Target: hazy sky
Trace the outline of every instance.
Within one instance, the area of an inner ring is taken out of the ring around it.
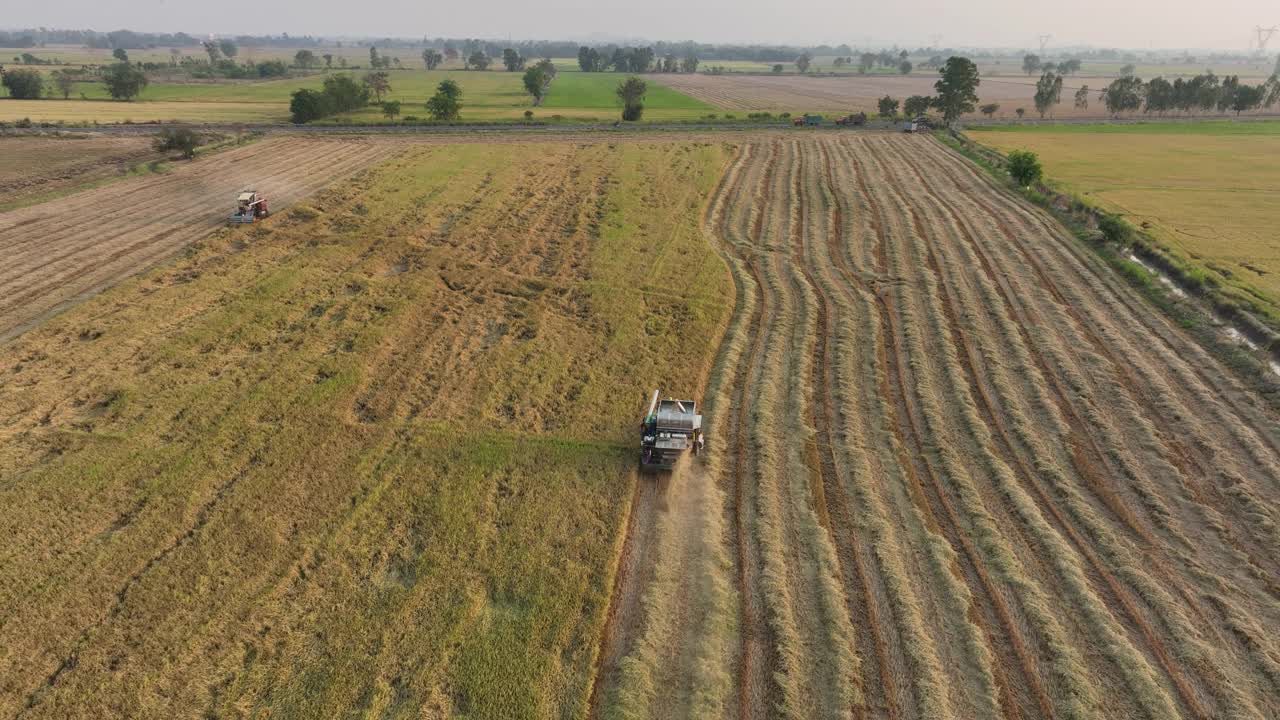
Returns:
[[[894,44],[928,46],[931,34],[942,35],[942,45],[1035,47],[1037,34],[1053,34],[1050,46],[1081,44],[1143,48],[1249,48],[1255,25],[1280,25],[1280,3],[1276,0],[1176,0],[1077,0],[1063,3],[1032,0],[971,0],[962,3],[939,0],[673,0],[385,0],[367,3],[332,0],[55,0],[44,2],[12,0],[0,17],[3,26],[203,32],[226,34],[289,34],[574,39],[600,35],[665,40],[692,39],[715,42]],[[1269,48],[1280,49],[1279,32]]]

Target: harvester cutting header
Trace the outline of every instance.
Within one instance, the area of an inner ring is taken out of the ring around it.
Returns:
[[[641,425],[641,446],[640,463],[643,470],[671,470],[685,451],[692,450],[696,456],[702,451],[705,443],[701,427],[702,419],[693,400],[659,399],[661,392],[655,389],[649,409]]]

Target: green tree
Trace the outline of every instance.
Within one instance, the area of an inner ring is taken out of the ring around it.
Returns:
[[[183,127],[171,128],[163,128],[153,141],[153,145],[158,152],[164,152],[179,151],[184,159],[193,159],[201,142],[200,136],[190,128]]]
[[[457,83],[452,80],[444,80],[437,87],[437,91],[426,103],[427,112],[435,120],[444,121],[457,120],[461,109],[462,92]]]
[[[908,75],[912,72],[913,68],[913,64],[908,60],[904,60],[899,63],[898,68],[900,74],[904,75]]]
[[[1136,72],[1136,66],[1131,63],[1125,65],[1121,67],[1120,72],[1120,77],[1124,78],[1133,77]]]
[[[797,69],[800,73],[807,73],[812,61],[811,56],[807,53],[803,53],[794,61]]]
[[[643,103],[647,88],[647,84],[640,78],[632,76],[618,85],[615,93],[623,105],[622,119],[626,121],[637,121],[641,119],[643,112]]]
[[[1020,187],[1028,187],[1041,179],[1043,170],[1036,154],[1029,151],[1014,150],[1008,154],[1008,169],[1010,174]]]
[[[483,51],[477,50],[467,57],[465,65],[466,69],[487,70],[490,64],[490,59]]]
[[[43,77],[37,70],[21,70],[11,70],[3,72],[2,83],[4,87],[8,89],[11,98],[18,99],[38,99],[44,91]]]
[[[112,54],[113,58],[120,62],[129,62],[127,51],[123,48],[118,47],[114,49]]]
[[[1022,63],[1022,70],[1029,76],[1039,71],[1043,65],[1039,55],[1029,53],[1024,56]]]
[[[995,113],[1002,107],[997,103],[989,103],[981,106],[980,111],[989,119],[993,117]]]
[[[584,72],[600,72],[605,70],[605,57],[599,50],[586,46],[581,46],[578,51],[578,62],[580,69]]]
[[[859,73],[865,73],[872,69],[876,62],[878,56],[874,53],[867,52],[861,54],[859,60]]]
[[[511,72],[515,72],[524,68],[526,62],[517,51],[511,48],[507,48],[503,50],[503,63],[507,71]]]
[[[904,114],[908,117],[915,117],[920,115],[926,113],[933,103],[933,98],[928,96],[916,95],[908,97],[904,102],[903,107]]]
[[[102,81],[112,99],[128,101],[140,94],[149,82],[144,72],[134,66],[127,63],[117,63],[107,67],[102,73]]]
[[[1036,84],[1036,91],[1033,98],[1035,106],[1042,120],[1049,110],[1060,102],[1063,83],[1062,77],[1051,71],[1046,71]]]
[[[427,70],[434,70],[443,62],[444,58],[442,54],[438,50],[431,48],[423,49],[422,57]]]
[[[215,65],[221,58],[221,50],[219,45],[217,42],[210,40],[206,40],[201,43],[205,51],[208,56],[210,65]]]
[[[330,69],[332,67],[333,55],[330,53],[326,53],[321,56],[324,60],[326,69]]]
[[[686,73],[696,73],[700,60],[690,52],[681,62],[681,72]]]
[[[878,100],[878,109],[880,117],[889,118],[893,118],[897,116],[897,112],[900,104],[900,100],[887,95]]]
[[[1074,105],[1076,109],[1084,110],[1088,108],[1088,103],[1089,89],[1088,85],[1082,85],[1076,92],[1074,98]]]
[[[966,113],[973,112],[978,99],[976,90],[980,83],[978,67],[968,58],[953,55],[946,62],[940,71],[940,79],[934,84],[938,94],[933,105],[943,113],[945,123],[949,125]]]
[[[1081,69],[1081,61],[1078,59],[1071,59],[1060,62],[1058,65],[1058,71],[1060,74],[1065,76],[1073,74],[1077,72]]]
[[[1025,108],[1020,107],[1015,110],[1015,113],[1020,120],[1024,117],[1026,112]]]
[[[1243,112],[1255,109],[1264,103],[1267,92],[1266,85],[1253,86],[1249,85],[1240,85],[1235,90],[1229,107],[1236,112],[1237,116]]]
[[[78,80],[78,73],[65,69],[63,70],[55,71],[51,76],[55,86],[62,95],[64,99],[67,99],[73,90],[75,82]]]
[[[331,113],[347,112],[366,107],[369,100],[369,89],[362,84],[357,82],[350,74],[340,73],[325,77],[323,84],[323,92],[331,106]]]
[[[331,103],[323,92],[309,89],[303,89],[292,92],[290,105],[291,121],[295,124],[303,124],[326,116],[332,113]]]
[[[1135,111],[1141,107],[1143,99],[1143,84],[1141,80],[1132,76],[1125,76],[1115,80],[1102,90],[1102,98],[1107,109],[1113,115],[1118,115],[1123,112]]]
[[[362,81],[365,87],[374,96],[376,103],[382,104],[383,96],[391,91],[391,87],[388,72],[382,70],[366,73]]]
[[[298,67],[306,69],[310,69],[316,65],[317,61],[315,54],[310,49],[301,49],[296,52],[294,58],[294,64]]]
[[[238,53],[238,46],[232,39],[221,39],[218,44],[222,55],[228,58],[234,58]]]
[[[781,74],[784,70],[784,65],[780,63],[772,65],[772,72],[776,74]]]
[[[401,101],[395,100],[390,100],[381,103],[382,111],[385,117],[389,119],[393,119],[401,114]]]
[[[541,65],[535,65],[527,69],[524,74],[522,80],[526,93],[532,96],[536,107],[540,105],[550,84],[551,80]]]

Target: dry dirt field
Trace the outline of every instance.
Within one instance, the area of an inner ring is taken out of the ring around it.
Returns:
[[[1276,553],[1280,456],[1276,422],[1220,366],[1150,308],[1052,220],[997,187],[962,159],[926,137],[847,136],[746,143],[740,148],[706,217],[708,237],[723,247],[737,287],[736,311],[707,392],[710,458],[677,471],[656,493],[653,529],[639,528],[628,551],[650,556],[640,568],[643,619],[619,625],[606,645],[625,646],[612,672],[602,673],[596,712],[601,717],[869,718],[1274,717],[1280,710],[1280,648],[1271,629],[1280,625],[1280,557]]]
[[[733,111],[844,112],[866,111],[872,115],[876,112],[878,99],[887,95],[901,100],[913,95],[934,95],[937,75],[806,77],[756,75],[661,74],[653,76],[656,81],[714,106]],[[1002,107],[995,117],[1013,119],[1017,108],[1026,108],[1028,120],[1036,116],[1033,99],[1037,77],[983,77],[978,90],[980,104],[997,103]],[[1060,118],[1091,117],[1108,117],[1105,107],[1097,97],[1097,91],[1106,86],[1113,78],[1071,76],[1065,80],[1061,103],[1053,109],[1052,116]],[[1084,84],[1091,88],[1088,108],[1076,109],[1073,103],[1074,92]]]
[[[124,174],[140,163],[160,159],[162,155],[152,150],[150,138],[134,137],[9,137],[0,137],[0,207],[10,206],[31,198],[57,192],[75,186]]]
[[[0,341],[12,337],[52,313],[166,257],[225,221],[233,206],[236,192],[252,185],[267,195],[277,209],[394,152],[395,145],[348,140],[274,139],[228,151],[178,167],[164,174],[130,179],[0,215]],[[48,140],[33,139],[34,153],[42,152]],[[27,139],[5,141],[25,149]]]

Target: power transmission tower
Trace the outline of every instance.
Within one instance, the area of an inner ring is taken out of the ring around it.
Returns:
[[[1257,45],[1256,49],[1258,54],[1264,54],[1268,43],[1272,37],[1280,28],[1276,26],[1265,28],[1261,26],[1256,26],[1255,30],[1257,38]]]
[[[1039,53],[1042,57],[1044,55],[1046,46],[1048,42],[1052,39],[1052,35],[1048,34],[1038,35],[1039,43]]]

